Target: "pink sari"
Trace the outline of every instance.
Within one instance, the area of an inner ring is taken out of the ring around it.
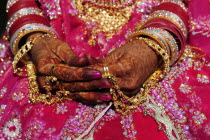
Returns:
[[[73,101],[66,101],[52,105],[36,104],[31,104],[28,99],[28,83],[27,78],[15,76],[12,69],[11,64],[13,57],[9,49],[9,43],[2,40],[0,44],[0,138],[11,139],[82,139],[86,139],[90,138],[102,140],[123,139],[188,139],[205,140],[210,139],[210,101],[210,61],[209,57],[210,53],[210,2],[206,0],[199,1],[191,0],[189,3],[189,14],[191,18],[189,40],[190,45],[200,48],[206,52],[205,57],[199,58],[192,58],[184,57],[184,60],[174,65],[168,75],[152,89],[148,97],[148,101],[143,105],[139,106],[133,113],[123,116],[115,112],[114,108],[110,107],[106,104],[93,106],[89,106]],[[140,9],[145,9],[152,5],[153,7],[160,2],[152,0],[136,6],[132,14],[132,19],[117,33],[111,39],[107,39],[103,33],[97,33],[96,46],[92,47],[88,45],[87,41],[90,37],[89,33],[96,24],[90,24],[87,29],[84,22],[75,15],[77,11],[73,6],[70,0],[63,0],[59,3],[53,0],[40,0],[46,16],[53,17],[58,16],[50,20],[51,24],[59,34],[61,39],[65,40],[79,56],[87,52],[96,57],[105,57],[111,49],[123,45],[127,36],[131,34],[137,24],[144,21],[146,12],[136,12]],[[47,10],[47,4],[57,5]],[[203,52],[194,47],[193,51],[197,51],[201,53]],[[83,34],[85,30],[88,34]]]

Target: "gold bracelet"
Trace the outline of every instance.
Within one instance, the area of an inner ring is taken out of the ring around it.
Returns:
[[[37,40],[38,39],[46,37],[51,37],[51,35],[47,34],[43,34],[45,35],[39,35],[36,37],[26,42],[26,44],[22,46],[20,50],[19,49],[17,53],[14,57],[14,62],[13,60],[12,64],[14,71],[14,73],[16,73],[21,70],[17,68],[16,68],[18,63],[23,56],[32,49],[32,48],[36,42]]]
[[[27,73],[28,77],[29,89],[29,99],[31,103],[40,103],[51,104],[62,101],[63,100],[73,100],[69,97],[71,96],[69,91],[61,90],[57,91],[55,95],[51,94],[51,92],[49,92],[46,94],[44,94],[40,93],[38,84],[36,80],[37,78],[36,73],[36,69],[33,63],[30,63],[26,65]],[[47,80],[51,80],[49,82],[57,80],[54,76],[49,76],[51,77],[47,77]],[[50,85],[46,85],[48,86]],[[49,88],[51,87],[47,87]]]
[[[28,79],[29,87],[29,98],[32,103],[36,103],[38,99],[37,100],[37,96],[39,95],[39,88],[38,84],[36,80],[37,79],[36,74],[36,70],[34,64],[30,63],[31,64],[27,64],[26,67]]]
[[[138,95],[131,97],[129,97],[123,94],[123,92],[119,89],[121,88],[117,85],[116,78],[112,75],[110,74],[109,78],[113,86],[110,88],[110,92],[112,96],[113,102],[117,112],[122,113],[120,114],[124,115],[128,114],[131,111],[138,107],[138,106],[146,101],[148,93],[149,93],[150,89],[151,88],[159,81],[163,78],[164,78],[164,76],[170,69],[170,62],[169,57],[165,50],[158,45],[155,41],[145,38],[140,37],[139,39],[143,40],[146,44],[158,53],[162,58],[164,62],[164,68],[163,70],[159,69],[154,72],[144,83],[141,88],[139,93],[136,94]]]
[[[157,43],[150,39],[146,38],[144,38],[140,37],[139,39],[143,40],[146,44],[158,53],[162,58],[164,62],[164,66],[163,73],[167,73],[170,69],[170,61],[169,57],[170,58],[166,51],[162,48]]]

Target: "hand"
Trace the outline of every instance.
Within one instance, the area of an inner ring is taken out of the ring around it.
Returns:
[[[73,53],[73,52],[69,46],[64,42],[58,39],[46,37],[40,39],[38,39],[36,43],[34,45],[31,51],[32,60],[37,68],[38,74],[39,75],[38,80],[41,88],[45,87],[45,81],[46,75],[52,75],[56,77],[61,81],[70,82],[75,81],[73,82],[81,81],[86,82],[84,81],[89,81],[102,78],[101,77],[101,73],[97,70],[96,70],[89,68],[82,68],[81,66],[87,65],[89,60],[84,57],[79,57]],[[58,89],[60,87],[54,87]],[[52,72],[53,69],[53,74]]]
[[[154,51],[147,45],[141,40],[134,40],[121,47],[116,49],[112,52],[105,58],[98,60],[100,62],[93,65],[91,65],[85,68],[92,68],[97,69],[103,73],[104,64],[109,67],[109,72],[115,76],[116,76],[117,83],[125,95],[131,96],[137,93],[144,82],[156,69],[158,66],[158,57]],[[95,89],[103,88],[105,89],[111,87],[110,82],[106,79],[102,79],[98,80],[95,80],[91,82],[85,82],[71,83],[70,87],[67,83],[65,88],[69,88],[67,89],[71,91],[82,89],[85,91],[81,92],[76,92],[75,95],[77,98],[84,102],[85,101],[91,103],[96,103],[100,102],[109,101],[111,100],[111,96],[109,92],[99,92],[101,91],[94,92]],[[101,83],[102,84],[97,84],[97,83]]]
[[[158,57],[154,51],[146,44],[141,40],[134,40],[117,49],[116,49],[112,52],[105,58],[101,60],[103,64],[100,63],[89,67],[89,68],[93,68],[98,70],[102,72],[103,74],[104,64],[108,66],[110,73],[116,76],[116,81],[123,93],[129,96],[131,96],[137,93],[144,82],[157,68],[158,66]]]

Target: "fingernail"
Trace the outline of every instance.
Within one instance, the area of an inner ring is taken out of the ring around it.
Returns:
[[[87,80],[99,79],[103,77],[102,76],[100,72],[89,68],[85,69],[84,72],[83,77]]]
[[[102,77],[100,72],[96,72],[92,74],[92,78],[95,79],[103,78]]]
[[[103,95],[101,98],[102,101],[110,101],[111,100],[111,96],[109,95]]]
[[[99,86],[102,88],[110,88],[111,87],[111,83],[106,79],[102,79],[102,84]]]

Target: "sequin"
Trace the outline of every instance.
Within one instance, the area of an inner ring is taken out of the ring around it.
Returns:
[[[179,88],[179,89],[182,93],[187,94],[191,92],[191,87],[190,86],[185,84],[181,84]]]
[[[209,82],[209,77],[206,75],[201,74],[197,74],[197,78],[198,82],[205,83],[205,84],[209,84],[210,80]]]
[[[62,104],[57,104],[56,109],[56,114],[66,114],[64,113],[68,112],[67,107],[67,105],[66,107],[64,103],[60,103]]]

